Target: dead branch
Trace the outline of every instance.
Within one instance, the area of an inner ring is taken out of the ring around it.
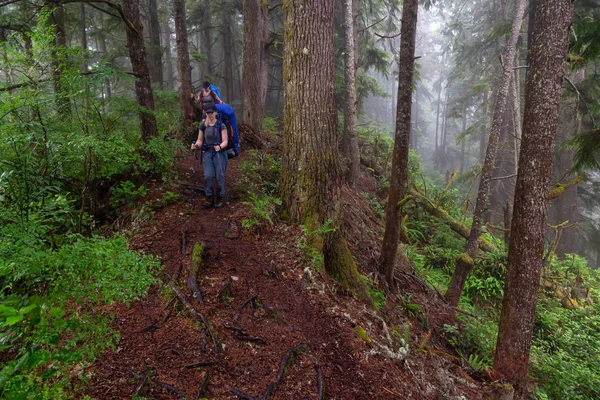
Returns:
[[[383,39],[392,39],[400,36],[401,34],[402,33],[398,33],[393,35],[384,35],[374,32],[374,35],[379,37]]]
[[[257,296],[253,296],[251,297],[243,303],[241,307],[240,306],[240,311],[244,309],[246,305],[251,304],[252,304],[253,309],[254,308],[258,299],[258,297]]]
[[[195,310],[193,306],[181,292],[174,284],[170,283],[169,286],[175,293],[181,302],[195,319],[203,323],[212,339],[214,345],[217,352],[220,350],[218,346],[215,338],[210,327],[210,325],[206,319],[202,314]]]
[[[295,360],[299,355],[310,351],[310,346],[306,343],[302,343],[297,346],[289,350],[281,359],[279,369],[276,377],[276,381],[268,385],[263,400],[270,400],[274,395],[278,387],[283,381],[285,377],[286,372],[288,368]]]
[[[294,329],[292,326],[279,316],[279,314],[273,309],[263,300],[259,300],[260,304],[271,317],[272,318],[279,324],[281,324],[285,326],[289,331],[293,331]]]
[[[234,333],[233,337],[241,341],[246,341],[265,345],[268,343],[263,339],[261,338],[248,335],[246,331],[239,327],[227,324],[223,324],[223,326],[227,329],[232,330]]]
[[[553,200],[557,198],[562,195],[565,191],[567,189],[572,186],[576,185],[580,183],[585,179],[587,178],[587,174],[581,174],[571,181],[567,183],[563,184],[558,183],[554,186],[556,187],[550,191],[549,200]]]

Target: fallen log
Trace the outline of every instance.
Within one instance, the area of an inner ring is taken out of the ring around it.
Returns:
[[[187,281],[187,286],[188,290],[192,293],[192,295],[200,305],[205,306],[203,299],[203,294],[197,284],[198,277],[198,273],[202,264],[202,259],[204,252],[205,247],[203,243],[196,243],[193,248],[191,260],[190,271]]]

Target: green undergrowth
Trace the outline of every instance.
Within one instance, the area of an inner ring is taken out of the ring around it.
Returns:
[[[599,271],[590,269],[585,259],[576,255],[566,255],[563,259],[552,255],[546,258],[543,272],[532,344],[530,373],[533,383],[530,395],[536,399],[600,399],[600,352],[596,351],[600,346],[600,278]],[[495,245],[497,251],[482,253],[475,260],[474,267],[468,276],[459,308],[467,312],[457,314],[461,324],[444,326],[444,335],[450,347],[455,350],[463,367],[475,374],[492,367],[498,331],[498,324],[504,290],[504,281],[507,265],[507,253],[503,240],[485,231],[483,237]],[[458,258],[463,254],[467,241],[448,227],[413,204],[409,203],[403,208],[408,217],[403,225],[410,243],[405,250],[419,277],[441,293],[445,293]],[[413,184],[435,204],[447,210],[451,216],[469,226],[471,222],[469,217],[463,214],[463,201],[458,190],[450,188],[445,190],[426,177],[418,177]]]
[[[2,356],[0,375],[0,391],[5,399],[55,399],[72,398],[72,394],[90,379],[85,370],[103,350],[113,349],[120,335],[109,327],[112,317],[104,307],[116,301],[127,304],[146,294],[149,287],[156,281],[154,277],[159,270],[159,262],[153,258],[129,250],[124,237],[104,238],[96,237],[88,238],[75,234],[68,235],[57,249],[52,249],[35,235],[35,227],[29,226],[25,228],[7,224],[0,232],[0,280],[2,287],[0,295],[0,349]]]

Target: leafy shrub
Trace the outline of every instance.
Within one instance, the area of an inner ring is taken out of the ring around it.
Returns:
[[[366,287],[371,298],[377,310],[381,309],[385,305],[386,297],[385,293],[381,291],[377,290],[377,283],[372,279],[366,276],[360,275],[361,279]]]

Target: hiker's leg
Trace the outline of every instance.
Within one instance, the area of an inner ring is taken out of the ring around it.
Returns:
[[[207,151],[203,153],[203,166],[204,170],[205,190],[205,195],[210,198],[213,194],[212,186],[213,184],[213,177],[215,176],[215,172],[214,161],[213,161],[215,153]]]
[[[226,192],[225,187],[225,173],[227,165],[227,156],[226,152],[222,151],[215,154],[216,155],[215,159],[216,175],[217,181],[220,188],[219,197],[222,198],[224,197]]]

